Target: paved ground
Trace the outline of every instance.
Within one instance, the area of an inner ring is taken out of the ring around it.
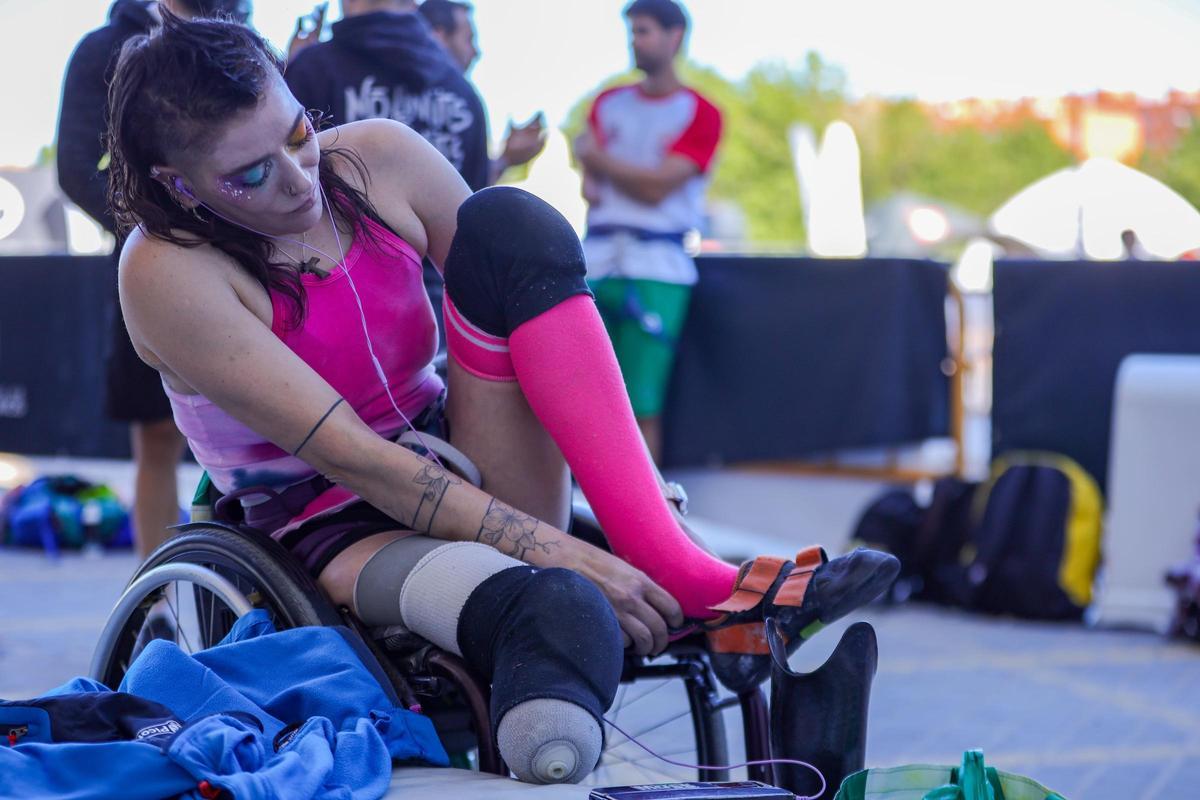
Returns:
[[[1200,647],[1172,643],[1146,633],[1087,630],[1079,626],[1037,624],[973,616],[915,605],[896,609],[875,609],[864,615],[877,627],[882,658],[873,696],[868,761],[872,766],[919,762],[956,763],[965,748],[982,747],[990,764],[1030,775],[1073,800],[1131,800],[1200,797]],[[56,563],[39,554],[0,550],[0,699],[34,696],[88,669],[92,647],[112,605],[136,565],[130,555],[70,556]],[[713,481],[702,475],[688,475],[698,522],[722,554],[732,558],[752,552],[786,552],[807,541],[823,541],[835,547],[845,540],[859,507],[880,488],[863,482],[809,479],[785,485],[781,479],[746,474]],[[42,462],[41,472],[64,467],[111,483],[127,492],[128,469],[110,462]],[[824,632],[796,655],[794,667],[811,670],[827,656],[841,631]],[[731,526],[734,519],[748,520],[762,533],[752,537]],[[741,725],[732,711],[726,727],[733,733]],[[181,486],[195,481],[191,473],[181,476]]]

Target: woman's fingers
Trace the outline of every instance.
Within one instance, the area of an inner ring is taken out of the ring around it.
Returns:
[[[647,601],[671,628],[681,628],[684,622],[684,617],[681,607],[675,598],[668,593],[660,586],[647,579],[649,586],[645,594]]]
[[[669,643],[669,632],[667,623],[661,615],[651,606],[647,603],[642,603],[639,608],[640,614],[640,620],[649,632],[652,638],[651,649],[646,653],[640,653],[644,655],[648,654],[656,655],[662,652]]]
[[[654,636],[642,621],[632,614],[626,613],[619,615],[619,622],[623,631],[631,641],[634,652],[641,656],[650,655],[654,650]]]

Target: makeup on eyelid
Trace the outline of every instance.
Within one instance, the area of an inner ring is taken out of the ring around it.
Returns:
[[[268,159],[237,175],[227,177],[220,180],[217,188],[220,193],[233,200],[247,200],[252,194],[252,190],[263,185],[272,173],[272,162]],[[307,116],[303,116],[289,137],[286,144],[289,149],[298,150],[310,142],[315,134]]]

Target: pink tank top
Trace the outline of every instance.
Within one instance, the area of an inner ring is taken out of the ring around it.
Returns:
[[[307,312],[301,327],[287,329],[291,309],[284,297],[271,291],[273,313],[272,332],[336,390],[374,432],[390,439],[406,425],[394,409],[372,363],[355,297],[343,268],[351,273],[362,303],[375,352],[384,370],[397,405],[410,420],[438,397],[444,384],[431,365],[439,343],[434,313],[423,284],[421,257],[412,247],[389,230],[368,220],[375,242],[356,237],[342,264],[326,278],[302,274]],[[314,468],[263,438],[202,396],[181,394],[164,385],[178,426],[196,458],[222,493],[252,486],[267,486],[278,490],[315,476]],[[286,527],[274,532],[277,537],[308,519],[334,512],[359,498],[337,485],[316,499]]]

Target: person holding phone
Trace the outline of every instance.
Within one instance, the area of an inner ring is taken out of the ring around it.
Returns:
[[[435,39],[440,43],[465,75],[469,71],[480,54],[477,44],[477,35],[472,16],[473,7],[468,3],[451,0],[424,0],[418,8],[431,27]],[[489,183],[495,184],[508,168],[524,165],[540,154],[545,145],[546,139],[544,114],[540,111],[523,126],[509,124],[499,156],[490,161]]]

